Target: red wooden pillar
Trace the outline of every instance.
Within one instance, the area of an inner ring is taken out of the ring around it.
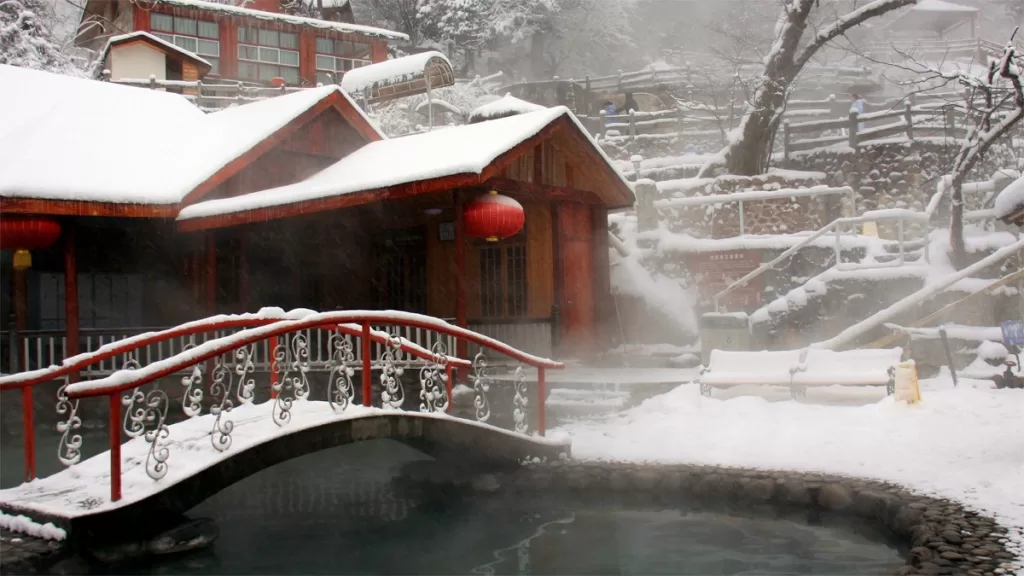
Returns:
[[[557,222],[557,235],[555,239],[558,257],[555,268],[555,277],[561,279],[560,318],[563,326],[561,348],[562,352],[581,354],[590,351],[594,327],[593,242],[590,209],[584,204],[562,201],[555,204],[554,210]]]
[[[150,9],[144,8],[136,3],[132,3],[131,5],[133,9],[133,31],[142,31],[149,32],[151,29]]]
[[[387,42],[382,40],[371,40],[371,63],[378,63],[388,60]]]
[[[73,357],[79,353],[79,306],[77,284],[77,258],[75,242],[75,221],[68,221],[64,228],[64,263],[65,285],[65,311],[66,335],[65,358]],[[70,381],[74,382],[78,380],[78,372],[69,375]]]
[[[216,252],[216,236],[214,231],[209,231],[206,236],[206,245],[205,249],[206,263],[206,302],[208,315],[212,315],[216,314],[217,279],[216,268],[217,263]]]
[[[219,24],[220,47],[219,66],[219,76],[226,78],[238,78],[238,65],[237,52],[238,48],[237,37],[237,27],[236,20],[232,18],[223,18]]]
[[[25,269],[15,266],[12,273],[12,290],[13,308],[15,319],[15,327],[18,334],[17,343],[17,367],[13,366],[11,368],[12,372],[28,368],[25,357],[25,353],[24,332],[27,328],[27,295],[26,274]]]
[[[455,190],[454,226],[455,236],[455,277],[456,323],[459,327],[468,328],[465,259],[466,237],[464,219],[464,202],[461,190]],[[465,359],[468,355],[468,343],[463,339],[458,339],[456,346],[456,356]]]
[[[299,63],[299,74],[302,84],[307,85],[315,86],[317,81],[316,72],[316,35],[314,31],[310,30],[304,30],[299,33],[299,50],[300,54]]]

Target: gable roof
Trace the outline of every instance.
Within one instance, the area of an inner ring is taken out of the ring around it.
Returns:
[[[315,88],[232,108],[206,115],[181,95],[0,65],[0,85],[19,86],[18,90],[0,91],[0,108],[19,111],[12,121],[0,123],[0,206],[6,210],[69,214],[129,214],[123,205],[136,205],[135,216],[176,216],[180,202],[189,195],[211,189],[328,107],[335,107],[368,141],[383,138],[337,86]]]
[[[610,184],[606,204],[615,208],[632,206],[634,198],[631,187],[566,107],[557,107],[511,117],[370,143],[302,182],[231,198],[206,201],[183,208],[178,217],[180,230],[211,228],[214,219],[231,215],[234,222],[258,221],[449,189],[458,186],[482,185],[492,178],[500,177],[501,172],[508,163],[556,133],[568,134],[576,140],[575,152],[589,156]]]
[[[101,72],[111,47],[138,42],[144,42],[167,55],[177,59],[191,61],[199,67],[199,76],[202,77],[209,73],[212,68],[212,64],[196,54],[168,42],[145,31],[139,31],[111,37],[96,60],[98,66],[96,72]]]

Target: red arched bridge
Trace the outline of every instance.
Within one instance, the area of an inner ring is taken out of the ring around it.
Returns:
[[[342,444],[376,438],[394,438],[430,452],[450,454],[492,465],[515,465],[527,458],[558,458],[569,453],[569,443],[545,438],[545,370],[564,368],[561,363],[531,355],[483,335],[429,316],[391,311],[286,312],[266,308],[257,314],[217,316],[114,342],[51,367],[0,377],[0,390],[21,389],[26,484],[0,491],[0,509],[87,534],[115,526],[135,526],[140,518],[169,518],[184,512],[232,483],[281,461]],[[33,396],[41,385],[58,381],[56,402],[59,461],[67,468],[46,478],[35,479],[37,447]],[[109,450],[83,461],[82,413],[86,402],[106,402]],[[120,358],[122,368],[103,378],[78,382],[78,375],[98,364]],[[152,347],[188,338],[176,354],[143,364],[140,360]],[[514,362],[512,384],[504,391],[493,381],[498,357]],[[472,361],[449,354],[449,347],[465,342],[481,349]],[[435,334],[429,349],[408,339],[410,332]],[[452,414],[453,398],[466,398],[465,419]],[[495,426],[495,414],[506,411],[510,429]],[[455,379],[468,383],[452,390]]]

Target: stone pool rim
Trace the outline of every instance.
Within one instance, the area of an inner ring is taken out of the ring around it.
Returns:
[[[896,574],[991,576],[1014,573],[1021,569],[1022,559],[1009,549],[1009,530],[989,516],[970,509],[957,501],[923,494],[895,483],[835,474],[708,465],[575,460],[530,462],[516,468],[449,477],[440,481],[481,492],[508,491],[526,493],[568,491],[583,494],[619,493],[661,504],[694,502],[725,502],[742,507],[770,506],[792,510],[818,511],[862,521],[888,535],[905,549],[904,564]],[[21,538],[18,567],[0,564],[2,574],[42,572],[70,556],[70,549],[4,530],[4,547],[12,546],[11,536]]]

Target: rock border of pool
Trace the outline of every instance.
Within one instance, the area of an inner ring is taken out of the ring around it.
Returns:
[[[467,483],[478,491],[517,490],[527,492],[567,490],[576,493],[627,493],[641,502],[667,504],[695,499],[710,503],[719,502],[754,508],[760,506],[826,512],[867,522],[902,544],[908,551],[904,557],[906,563],[897,574],[992,576],[1015,573],[1023,561],[1008,548],[1009,530],[990,517],[966,508],[956,501],[924,495],[900,485],[867,479],[819,473],[683,464],[664,464],[568,460],[563,462],[530,463],[515,471],[491,473],[474,477]]]
[[[826,512],[867,522],[906,548],[905,563],[896,574],[991,576],[1015,573],[1024,562],[1009,549],[1009,530],[990,517],[968,509],[956,501],[924,495],[900,485],[867,479],[818,473],[700,465],[567,460],[529,463],[517,468],[469,475],[451,467],[438,467],[442,475],[420,480],[438,484],[448,484],[480,492],[552,493],[563,489],[580,495],[625,494],[641,503],[666,505],[697,501],[708,504],[725,503],[753,510],[762,507],[813,512]],[[4,530],[2,542],[7,551],[17,550],[17,554],[3,554],[0,570],[2,574],[64,573],[59,564],[79,565],[63,545]],[[12,536],[22,540],[13,549]]]

